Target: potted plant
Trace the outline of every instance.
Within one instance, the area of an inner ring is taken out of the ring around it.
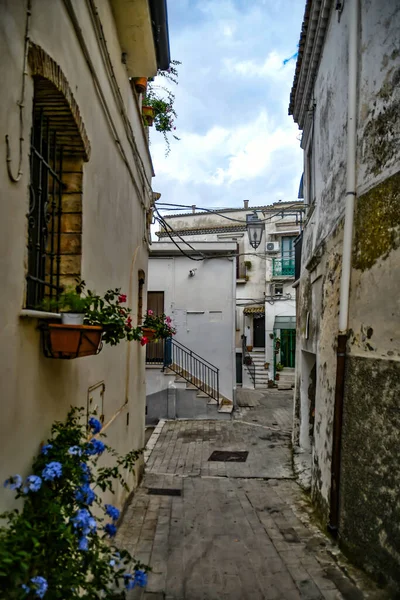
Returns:
[[[284,365],[281,364],[283,363],[278,362],[276,365],[276,370],[278,371],[282,371],[284,369]]]
[[[98,354],[103,343],[115,345],[124,340],[141,340],[142,334],[140,327],[135,328],[132,326],[131,309],[122,305],[126,302],[126,295],[122,294],[119,288],[107,291],[103,298],[90,290],[86,290],[86,283],[78,278],[75,289],[64,291],[57,300],[53,299],[44,303],[51,308],[60,307],[69,308],[80,312],[79,323],[66,322],[65,318],[68,312],[62,313],[63,318],[62,323],[47,323],[42,325],[44,354],[48,357],[55,358],[70,359]]]
[[[244,261],[244,266],[245,264],[246,269],[250,271],[252,269],[252,265],[251,261]]]
[[[146,93],[147,85],[147,78],[145,77],[138,77],[134,78],[134,83],[135,89],[138,94],[144,94]]]
[[[274,380],[270,379],[268,380],[268,384],[267,384],[269,389],[270,389],[275,387],[275,383]]]
[[[143,324],[141,328],[143,338],[145,338],[149,341],[155,341],[159,339],[166,339],[176,334],[176,330],[171,325],[172,321],[170,317],[163,314],[156,316],[152,310],[148,310],[146,313]]]
[[[280,376],[279,372],[275,374],[275,380],[278,381],[279,381],[280,377]]]
[[[244,363],[246,366],[250,366],[252,363],[253,362],[251,357],[249,356],[245,356]]]
[[[248,352],[252,352],[253,348],[253,346],[251,345],[247,345],[246,348]]]
[[[180,140],[173,132],[176,130],[175,121],[177,114],[174,108],[175,96],[170,89],[157,85],[150,81],[143,99],[142,112],[144,124],[150,126],[155,125],[155,129],[163,134],[166,145],[166,156],[168,156],[170,149],[170,143],[167,135],[171,132],[175,140]],[[165,78],[177,85],[178,72],[176,67],[181,64],[180,61],[171,61],[171,67],[166,71],[158,71],[157,75]]]

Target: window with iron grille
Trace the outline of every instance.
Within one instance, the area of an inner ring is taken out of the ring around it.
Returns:
[[[31,172],[30,195],[28,218],[28,259],[26,308],[39,308],[44,298],[57,298],[60,292],[61,229],[63,182],[63,148],[58,139],[56,129],[50,118],[44,115],[43,111],[34,108],[31,141],[30,168]]]

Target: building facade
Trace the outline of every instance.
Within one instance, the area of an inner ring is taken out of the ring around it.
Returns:
[[[243,208],[234,208],[217,211],[197,211],[194,206],[192,213],[171,215],[164,217],[171,228],[170,234],[181,248],[186,249],[182,239],[190,243],[198,241],[233,241],[236,245],[236,310],[235,333],[236,359],[236,380],[239,385],[254,387],[267,387],[269,380],[274,381],[276,374],[276,365],[280,363],[288,369],[294,368],[295,352],[295,294],[292,288],[295,274],[294,251],[294,242],[301,229],[303,203],[298,201],[291,202],[277,202],[271,205],[252,207],[246,199]],[[248,218],[255,216],[265,225],[260,245],[256,248],[252,247],[248,233]],[[161,240],[168,239],[168,233],[162,229],[158,234]],[[275,339],[281,340],[280,349],[275,353]]]
[[[57,293],[80,277],[100,295],[110,288],[122,287],[137,322],[141,287],[138,281],[146,278],[149,238],[147,215],[153,200],[152,183],[153,169],[139,103],[130,79],[135,76],[152,77],[169,57],[168,45],[161,46],[153,32],[154,18],[152,2],[139,0],[130,6],[120,1],[33,0],[25,2],[0,2],[0,28],[2,95],[0,111],[0,199],[3,217],[0,226],[0,269],[2,284],[0,319],[1,392],[2,404],[1,433],[1,480],[15,473],[27,474],[32,460],[48,437],[52,421],[64,419],[70,406],[84,406],[87,415],[95,411],[102,419],[110,444],[122,453],[144,446],[145,394],[145,353],[137,342],[104,347],[99,355],[69,360],[49,358],[43,354],[40,326],[61,317],[41,311],[39,302],[52,290]],[[1,510],[13,507],[13,497],[4,490],[1,494]],[[121,506],[127,493],[119,487],[113,502]],[[166,21],[157,24],[164,32],[168,31]],[[142,467],[138,464],[136,481]]]
[[[235,262],[236,242],[196,242],[192,243],[192,249],[185,250],[186,256],[171,242],[157,242],[152,245],[149,263],[148,292],[148,307],[158,314],[164,313],[170,316],[176,332],[166,352],[170,369],[162,372],[164,353],[163,341],[148,346],[146,366],[147,394],[147,417],[149,422],[158,418],[202,417],[219,418],[221,404],[233,406],[236,388],[235,373],[235,343],[234,339],[236,266]],[[176,365],[175,374],[187,381],[175,381],[178,377],[171,376],[170,370]],[[196,395],[203,389],[212,396]]]
[[[311,452],[311,494],[320,514],[353,558],[383,582],[391,582],[398,590],[400,569],[399,503],[400,481],[398,403],[400,380],[400,277],[400,179],[399,166],[400,144],[399,112],[400,102],[400,49],[399,45],[400,7],[398,2],[317,2],[309,0],[306,7],[289,110],[302,132],[301,146],[304,151],[304,192],[307,214],[302,240],[301,271],[297,280],[297,345],[294,444],[299,450]]]

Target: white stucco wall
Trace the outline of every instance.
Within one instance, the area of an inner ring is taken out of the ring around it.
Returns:
[[[29,169],[29,145],[32,116],[33,79],[27,75],[24,115],[25,124],[21,180],[14,185],[7,176],[4,137],[10,135],[13,172],[17,170],[19,129],[17,100],[21,90],[25,26],[25,2],[1,2],[0,35],[2,99],[0,110],[0,201],[3,215],[0,225],[0,278],[3,283],[0,304],[0,370],[2,413],[0,429],[1,451],[0,482],[13,473],[28,474],[32,458],[49,434],[52,421],[64,418],[70,405],[86,406],[89,386],[105,381],[104,413],[106,422],[122,407],[120,414],[108,429],[109,443],[122,453],[144,445],[145,384],[144,349],[132,342],[129,355],[126,344],[104,348],[99,355],[70,361],[45,358],[42,351],[37,319],[21,319],[20,313],[25,301],[25,290]],[[138,196],[110,129],[70,19],[62,1],[35,0],[32,11],[30,39],[45,50],[64,72],[79,107],[92,149],[90,160],[83,167],[83,197],[82,276],[89,288],[103,294],[106,289],[119,286],[127,293],[136,319],[138,269],[147,270],[148,247],[144,241],[145,225],[143,204],[148,202],[148,193]],[[86,3],[74,0],[73,4],[113,120],[132,171],[137,178],[138,162],[142,161],[149,183],[153,173],[139,113],[132,96],[108,2],[103,0],[97,2],[118,84],[125,102],[141,157],[135,161],[101,56]],[[13,495],[0,487],[0,510],[13,507]],[[121,505],[127,494],[119,489],[115,503]]]
[[[235,359],[234,346],[235,318],[235,264],[233,258],[216,258],[195,262],[181,255],[166,257],[157,256],[160,247],[170,247],[173,254],[175,246],[171,243],[154,243],[152,247],[152,255],[149,261],[148,291],[164,291],[164,310],[173,320],[173,324],[177,331],[175,339],[220,369],[220,393],[228,399],[233,400],[235,385]],[[232,252],[236,246],[230,243],[214,243],[213,247],[220,251]],[[190,277],[188,272],[192,269],[196,269],[194,277]],[[205,249],[209,244],[195,244],[196,248],[201,246]]]

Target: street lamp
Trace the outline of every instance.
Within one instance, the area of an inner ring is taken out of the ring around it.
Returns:
[[[254,249],[257,249],[261,242],[264,229],[264,223],[258,217],[256,211],[255,213],[246,216],[246,222],[247,230],[249,238],[249,242]]]

